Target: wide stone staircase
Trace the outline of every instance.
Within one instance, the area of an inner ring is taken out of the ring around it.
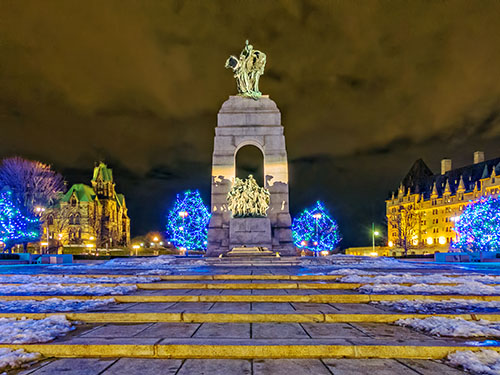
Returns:
[[[340,275],[300,275],[291,273],[286,261],[283,270],[273,264],[260,267],[234,268],[225,266],[209,274],[173,275],[161,276],[161,281],[137,284],[136,293],[118,296],[56,296],[62,299],[115,299],[116,303],[93,311],[63,313],[68,319],[79,323],[70,334],[47,343],[37,344],[1,345],[3,347],[41,353],[46,359],[20,373],[25,374],[106,374],[131,373],[206,374],[210,373],[239,374],[436,374],[458,374],[462,371],[448,366],[443,360],[450,353],[459,350],[481,350],[481,340],[435,337],[393,324],[396,320],[412,317],[424,317],[432,315],[394,313],[371,302],[406,299],[461,299],[500,300],[500,296],[450,296],[361,294],[356,290],[361,284],[339,283]],[[498,314],[437,314],[448,317],[461,317],[467,320],[486,319],[492,321],[500,320]],[[0,317],[41,319],[57,313],[0,313]],[[47,299],[55,296],[0,296],[1,300]],[[499,346],[490,346],[492,350],[500,351]]]

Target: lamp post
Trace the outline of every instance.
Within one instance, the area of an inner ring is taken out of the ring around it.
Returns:
[[[372,252],[375,253],[375,236],[378,236],[379,234],[379,232],[375,230],[374,224],[372,221]]]
[[[44,220],[44,222],[46,229],[46,235],[47,251],[48,253],[49,243],[49,226],[47,220]],[[45,208],[40,206],[36,206],[38,207],[35,207],[35,211],[40,218],[41,218],[44,212],[45,212]],[[40,254],[43,254],[42,239],[41,237],[40,240]]]
[[[180,210],[179,215],[182,219],[182,230],[184,233],[185,235],[185,219],[188,215],[188,212],[186,211],[181,211]],[[188,250],[186,246],[186,248],[185,255],[188,256]],[[183,240],[185,236],[184,234],[183,238]]]
[[[318,256],[318,246],[320,241],[319,240],[319,228],[318,220],[322,218],[322,214],[320,213],[316,213],[312,215],[315,220],[316,226],[316,240],[314,244],[316,247],[315,256]]]

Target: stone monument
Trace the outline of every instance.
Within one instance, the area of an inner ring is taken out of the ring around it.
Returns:
[[[262,95],[258,88],[258,77],[263,74],[266,58],[263,53],[254,49],[247,43],[239,58],[231,56],[226,63],[226,67],[232,68],[235,74],[239,95],[230,97],[223,104],[218,114],[217,126],[215,130],[211,190],[211,218],[208,231],[208,241],[207,256],[216,256],[226,253],[235,247],[246,246],[266,247],[283,255],[296,255],[296,250],[292,240],[291,219],[289,212],[287,155],[285,145],[285,140],[280,111],[275,103],[266,95]],[[236,155],[241,148],[248,145],[253,145],[262,151],[264,163],[264,187],[269,193],[269,205],[264,216],[242,217],[236,212],[231,211],[227,196],[236,181]]]

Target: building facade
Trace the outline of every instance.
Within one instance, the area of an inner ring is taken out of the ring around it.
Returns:
[[[441,164],[441,174],[434,174],[421,158],[416,161],[401,183],[397,193],[392,193],[392,197],[386,201],[386,207],[388,242],[389,248],[402,249],[406,240],[408,253],[432,253],[438,251],[447,251],[453,241],[457,241],[454,229],[454,223],[469,203],[482,197],[491,195],[498,197],[500,190],[500,158],[485,161],[483,152],[474,152],[473,164],[452,170],[452,159],[442,159]]]
[[[130,221],[124,195],[116,193],[112,170],[101,162],[94,170],[90,186],[83,184],[76,184],[71,187],[61,200],[58,207],[48,212],[44,227],[44,234],[48,236],[49,240],[64,246],[72,246],[92,248],[101,248],[124,247],[128,246],[130,242]]]

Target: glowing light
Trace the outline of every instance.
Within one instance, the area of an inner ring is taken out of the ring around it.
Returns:
[[[434,241],[432,237],[428,237],[426,241],[428,245],[432,245]]]
[[[96,237],[92,236],[88,239],[90,240],[94,240],[95,238]]]
[[[141,247],[138,245],[133,245],[132,248],[134,249],[138,249]]]
[[[325,250],[324,250],[319,253],[323,256],[328,256],[329,255],[329,251]]]
[[[85,246],[88,248],[93,248],[94,246],[94,244],[86,244]]]
[[[159,238],[158,240],[158,237],[155,236],[153,239],[154,242],[158,242]]]
[[[389,241],[388,244],[389,247],[393,247],[394,245],[393,241]]]
[[[469,251],[500,251],[500,200],[491,196],[487,198],[483,197],[480,199],[467,205],[462,214],[456,222],[454,231],[457,233],[457,241],[452,244],[452,248]]]
[[[41,242],[40,244],[43,246],[47,246],[50,244],[47,242]]]
[[[417,246],[418,244],[418,240],[414,239],[412,242],[414,246]]]
[[[380,234],[378,231],[374,231],[374,235],[377,236]]]
[[[378,257],[379,256],[377,252],[372,252],[368,255],[371,257]]]
[[[31,214],[22,214],[20,209],[14,202],[12,190],[4,189],[0,191],[0,239],[5,245],[5,249],[11,249],[14,245],[29,242],[38,241],[41,235],[40,232],[40,223],[38,218]]]
[[[208,224],[210,220],[210,214],[207,207],[204,204],[198,191],[191,191],[187,190],[182,195],[178,193],[174,207],[170,210],[168,215],[167,234],[171,243],[178,248],[184,248],[187,250],[195,250],[206,249],[208,238]]]
[[[439,240],[439,244],[444,245],[446,242],[446,238],[442,236],[440,236],[438,242]]]
[[[314,207],[306,209],[297,217],[293,220],[292,229],[294,244],[301,249],[307,249],[317,253],[324,250],[331,250],[335,249],[341,239],[336,221],[329,215],[327,210],[322,203],[318,201]]]

